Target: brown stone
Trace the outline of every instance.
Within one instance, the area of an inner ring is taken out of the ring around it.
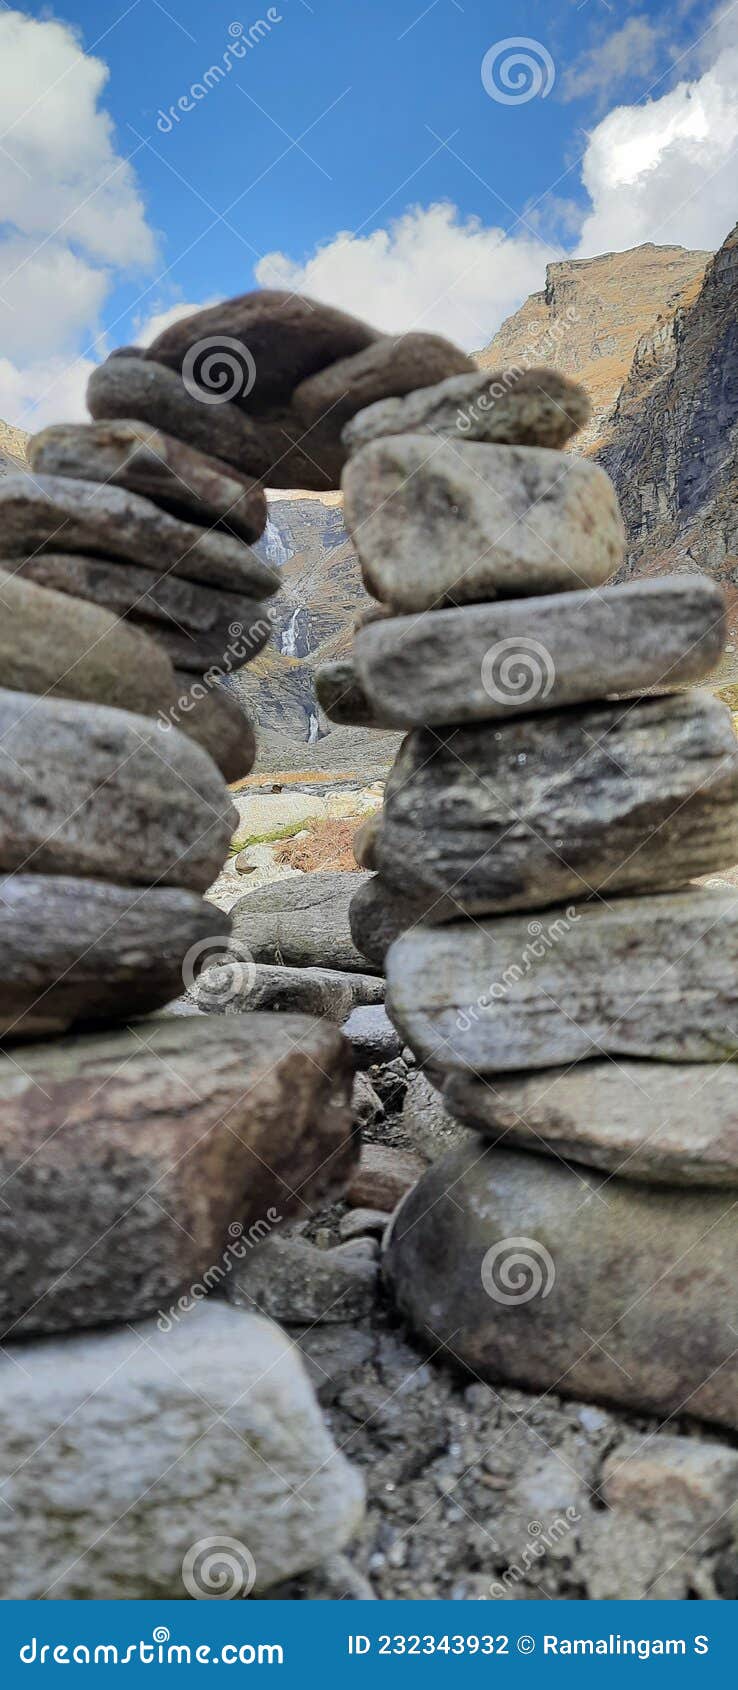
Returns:
[[[154,1019],[130,1028],[24,1047],[21,1065],[0,1055],[0,1167],[5,1201],[0,1207],[0,1246],[6,1267],[0,1289],[0,1329],[16,1335],[128,1320],[169,1304],[206,1276],[198,1295],[217,1287],[277,1221],[293,1213],[308,1218],[312,1204],[339,1192],[355,1165],[359,1143],[350,1116],[351,1053],[336,1027],[304,1017],[253,1014],[230,1018]]]
[[[160,646],[143,631],[96,604],[39,585],[18,570],[17,559],[0,561],[0,679],[5,687],[38,694],[75,698],[142,713],[154,713],[167,705],[173,690],[172,666]]]
[[[300,383],[293,394],[293,405],[307,425],[326,418],[338,433],[355,414],[376,401],[430,387],[447,377],[474,372],[473,361],[447,340],[435,334],[409,333],[404,335],[375,339],[369,346],[350,357],[339,359]]]
[[[420,1178],[426,1167],[425,1159],[411,1151],[376,1143],[367,1143],[362,1148],[358,1166],[351,1179],[346,1195],[347,1202],[354,1208],[369,1208],[390,1213]]]
[[[370,326],[328,305],[283,290],[263,289],[227,300],[197,312],[168,326],[146,349],[146,357],[180,373],[189,350],[205,341],[204,357],[214,360],[211,370],[200,358],[195,363],[191,378],[210,397],[222,380],[234,388],[230,402],[251,412],[287,398],[298,384],[330,363],[358,353],[379,337]],[[233,367],[218,360],[218,346],[226,336],[225,358],[235,350],[227,347],[228,340],[242,343],[254,366],[242,359],[239,373],[237,350]],[[221,407],[209,404],[211,412]]]
[[[27,453],[34,473],[110,483],[151,499],[177,517],[207,527],[221,527],[249,543],[259,539],[267,522],[266,499],[262,485],[214,458],[142,422],[122,419],[81,424],[61,424],[49,427],[31,439]]]
[[[92,372],[87,389],[87,406],[95,420],[139,420],[235,467],[243,473],[260,478],[268,468],[270,460],[257,422],[229,403],[207,406],[187,391],[179,375],[162,364],[148,361],[142,349],[132,349],[138,355],[112,356]]]

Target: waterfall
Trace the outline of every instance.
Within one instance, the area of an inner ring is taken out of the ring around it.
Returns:
[[[297,649],[297,631],[298,619],[301,612],[301,606],[293,611],[286,629],[282,631],[280,639],[280,650],[282,654],[294,657],[298,656]]]
[[[309,718],[309,726],[308,739],[307,743],[312,744],[318,740],[319,736],[319,718],[317,713],[311,712]]]
[[[266,527],[259,543],[262,549],[266,560],[276,567],[282,567],[293,554],[276,524],[268,517]]]

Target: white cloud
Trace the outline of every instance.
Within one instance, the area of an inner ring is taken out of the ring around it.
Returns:
[[[738,152],[738,104],[735,93],[738,76],[738,11],[733,9],[703,42],[714,58],[700,76],[682,81],[661,96],[637,105],[616,107],[591,133],[581,173],[592,203],[591,213],[584,219],[578,256],[625,249],[645,241],[708,249],[719,246],[736,219],[735,181]]]
[[[135,319],[135,327],[136,335],[134,344],[144,347],[149,345],[156,337],[172,324],[196,312],[204,309],[218,302],[220,296],[212,296],[202,302],[183,302],[164,309],[158,309],[146,317],[140,316]]]
[[[666,26],[663,21],[654,23],[645,16],[639,15],[629,18],[623,26],[606,36],[592,48],[580,56],[562,78],[563,97],[566,101],[594,94],[612,95],[613,88],[620,82],[635,75],[646,78],[655,65],[657,49],[665,38]]]
[[[504,317],[516,308],[529,292],[541,286],[546,263],[562,254],[537,235],[522,229],[508,237],[502,229],[486,227],[476,218],[462,219],[456,207],[443,203],[413,209],[386,227],[361,236],[343,231],[301,263],[278,251],[267,254],[256,267],[256,277],[263,286],[286,287],[322,299],[363,317],[389,333],[413,329],[443,333],[471,350],[486,344]]]
[[[118,154],[110,117],[98,106],[110,73],[103,61],[85,54],[70,26],[53,20],[38,21],[17,11],[0,11],[0,263],[3,324],[3,358],[0,362],[0,414],[26,429],[81,410],[81,399],[92,362],[88,356],[115,273],[151,265],[157,245],[148,224],[132,165]]]

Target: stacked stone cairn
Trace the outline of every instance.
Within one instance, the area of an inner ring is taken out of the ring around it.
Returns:
[[[0,1559],[5,1597],[104,1598],[249,1594],[325,1558],[352,1534],[362,1509],[362,1483],[333,1446],[295,1352],[278,1329],[234,1307],[202,1300],[277,1223],[342,1190],[358,1164],[358,1134],[351,1117],[352,1054],[335,1021],[296,1014],[154,1015],[229,947],[229,919],[202,897],[223,865],[236,816],[226,784],[248,775],[254,756],[254,731],[220,682],[265,644],[278,577],[252,549],[266,525],[265,487],[335,487],[346,456],[339,431],[358,408],[470,369],[466,357],[435,336],[382,337],[362,322],[296,296],[262,291],[175,323],[147,349],[121,348],[93,373],[88,392],[91,423],[47,428],[30,443],[31,472],[4,479],[0,492],[0,916],[3,962],[0,984],[0,1335],[4,1430],[0,1444]]]
[[[399,1308],[433,1349],[470,1368],[479,1378],[737,1425],[735,1315],[738,1155],[734,1060],[738,1059],[738,898],[728,882],[694,883],[738,862],[738,749],[728,709],[698,684],[716,667],[725,636],[723,594],[714,582],[689,572],[605,585],[625,563],[624,531],[613,487],[599,466],[562,449],[589,415],[583,391],[548,369],[466,375],[365,409],[343,433],[351,455],[343,477],[346,516],[376,608],[361,619],[352,661],[328,667],[319,681],[323,706],[334,718],[408,730],[386,786],[384,809],[357,836],[356,860],[373,874],[352,902],[351,925],[357,947],[386,966],[388,1012],[458,1122],[458,1144],[423,1176],[398,1210],[384,1256]]]

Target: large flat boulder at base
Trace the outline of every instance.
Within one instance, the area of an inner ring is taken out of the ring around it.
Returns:
[[[692,576],[635,581],[594,592],[570,592],[437,611],[433,616],[408,616],[374,621],[358,631],[355,641],[356,688],[365,700],[365,710],[384,724],[401,727],[496,720],[551,711],[555,708],[649,689],[662,691],[706,678],[720,660],[726,632],[724,591],[714,582]]]
[[[342,476],[346,524],[354,539],[368,592],[402,613],[504,597],[518,597],[600,586],[619,568],[625,557],[625,533],[614,488],[603,470],[587,460],[541,448],[432,441],[422,434],[381,438],[362,448],[349,462]]]
[[[7,1041],[57,1034],[82,1021],[121,1020],[153,1010],[172,1000],[181,989],[183,961],[189,952],[199,959],[228,944],[229,918],[199,896],[182,888],[129,886],[68,875],[17,872],[0,878],[0,1035]]]
[[[349,1046],[333,1024],[295,1015],[252,1014],[234,1017],[154,1018],[126,1029],[24,1047],[20,1059],[0,1055],[0,1251],[4,1266],[0,1292],[0,1332],[16,1336],[116,1321],[171,1307],[184,1292],[195,1302],[219,1286],[284,1216],[309,1218],[313,1205],[342,1191],[358,1160],[358,1132],[352,1127],[350,1101],[353,1066]]]
[[[0,1516],[4,1593],[9,1600],[100,1600],[241,1598],[309,1568],[342,1547],[359,1526],[363,1511],[363,1484],[329,1435],[297,1350],[275,1324],[243,1310],[212,1304],[189,1311],[171,1331],[161,1332],[156,1322],[11,1346],[0,1358],[4,1412],[0,1444],[0,1469],[6,1474]]]
[[[399,1309],[435,1352],[472,1370],[477,1379],[621,1405],[663,1415],[689,1415],[738,1427],[738,1364],[734,1320],[738,1241],[733,1193],[657,1189],[611,1178],[603,1188],[601,1175],[544,1157],[492,1148],[484,1150],[478,1139],[434,1163],[398,1209],[385,1257],[385,1271]]]
[[[225,784],[207,753],[182,732],[157,733],[148,719],[125,711],[52,697],[46,698],[0,688],[0,872],[21,868],[27,872],[89,876],[135,885],[175,885],[203,892],[212,884],[225,860],[238,815]]]
[[[370,878],[365,872],[318,872],[290,877],[256,889],[237,901],[231,911],[234,940],[248,948],[256,962],[301,967],[317,967],[366,973],[368,959],[354,944],[349,923],[349,907],[353,896]]]
[[[620,1059],[616,1062],[596,1060],[560,1069],[544,1069],[531,1074],[498,1075],[488,1082],[472,1074],[454,1074],[444,1086],[444,1096],[451,1114],[484,1136],[523,1149],[545,1152],[614,1172],[622,1178],[693,1186],[738,1186],[738,1110],[735,1103],[738,1074],[735,1063],[665,1063]]]
[[[644,1057],[670,1061],[719,1062],[738,1057],[738,902],[733,891],[696,889],[678,893],[544,909],[533,921],[515,915],[433,927],[423,924],[397,940],[387,953],[387,1011],[416,1054],[446,1071],[471,1068],[481,1074],[563,1065],[599,1055]]]
[[[694,877],[738,862],[738,744],[728,708],[707,692],[689,692],[631,704],[602,704],[504,721],[495,731],[481,725],[457,729],[416,730],[406,738],[387,781],[382,819],[371,842],[371,864],[397,893],[432,904],[433,922],[461,914],[534,908],[601,890],[608,899],[621,891],[678,888]]]

